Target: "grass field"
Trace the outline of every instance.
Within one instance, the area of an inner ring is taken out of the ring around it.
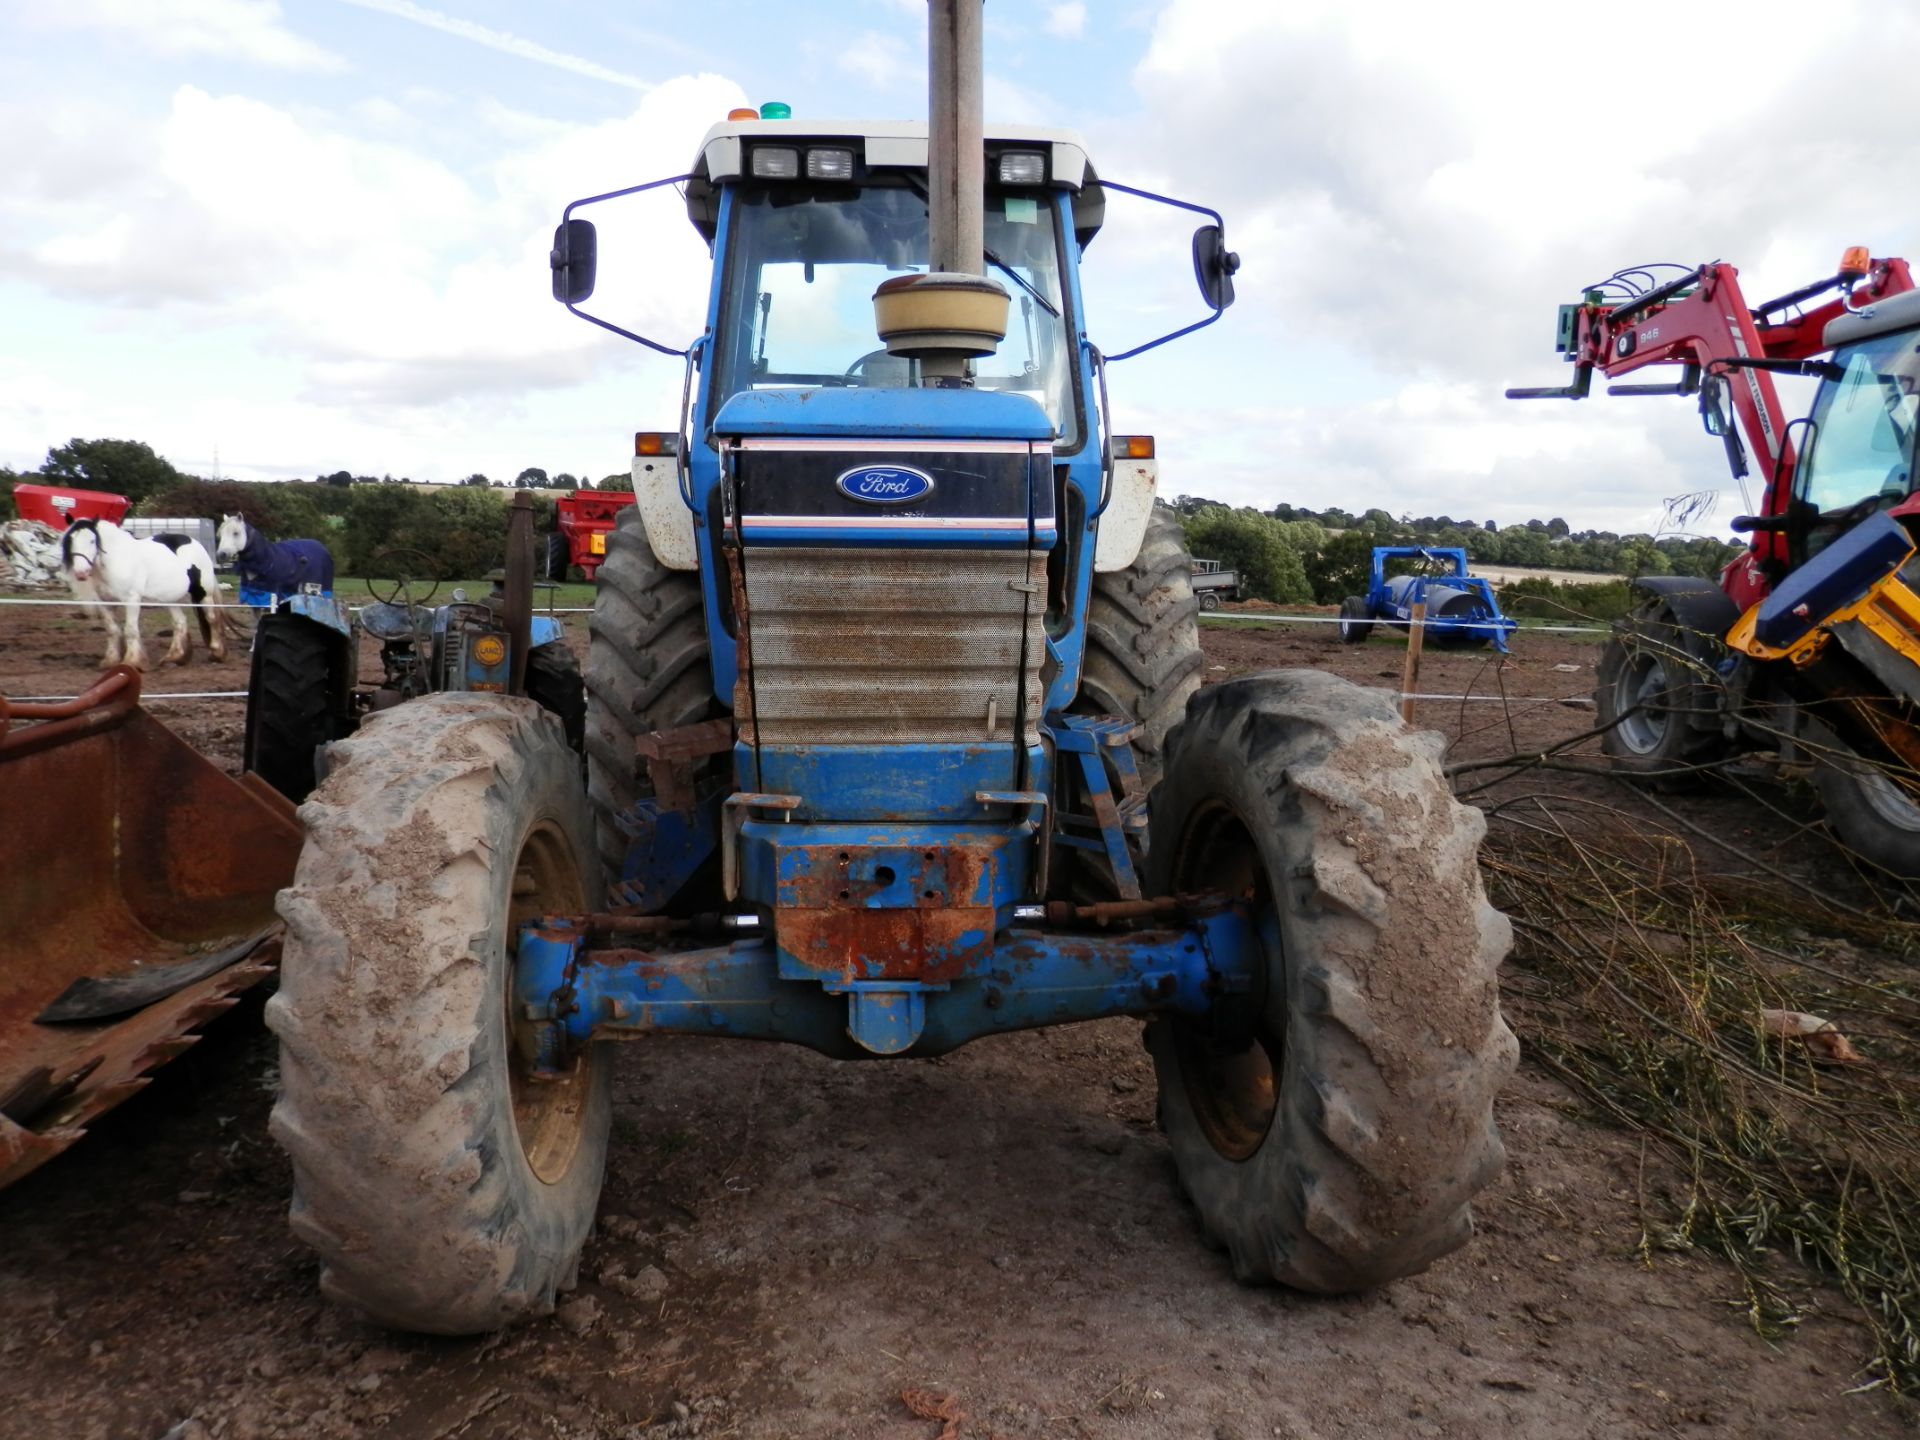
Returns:
[[[533,595],[536,613],[552,608],[563,609],[592,606],[594,587],[586,583],[575,582],[555,585],[537,584]],[[491,582],[483,578],[443,581],[429,595],[425,585],[417,584],[411,589],[414,603],[441,604],[451,600],[454,589],[461,589],[469,600],[480,601],[490,592]],[[335,584],[335,596],[347,605],[360,605],[376,598],[392,598],[392,582],[345,578],[337,578]],[[378,587],[378,597],[371,587]]]

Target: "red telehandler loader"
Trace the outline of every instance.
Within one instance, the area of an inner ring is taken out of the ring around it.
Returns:
[[[1587,398],[1596,369],[1612,379],[1657,365],[1681,367],[1677,382],[1609,384],[1609,395],[1695,397],[1706,430],[1723,441],[1734,478],[1743,481],[1756,459],[1765,483],[1760,512],[1731,522],[1752,541],[1714,582],[1692,577],[1650,575],[1634,582],[1641,603],[1616,629],[1599,666],[1596,699],[1605,750],[1618,766],[1653,784],[1679,784],[1738,750],[1773,750],[1786,759],[1810,760],[1831,827],[1854,852],[1889,873],[1920,878],[1920,564],[1914,560],[1920,502],[1913,489],[1920,414],[1920,299],[1904,259],[1876,259],[1860,248],[1847,250],[1837,274],[1755,307],[1744,300],[1733,265],[1623,270],[1560,311],[1557,347],[1576,368],[1563,387],[1508,389],[1509,399]],[[1783,372],[1820,380],[1810,415],[1789,421],[1772,377]]]

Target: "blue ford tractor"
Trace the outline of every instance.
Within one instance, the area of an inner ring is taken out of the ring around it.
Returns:
[[[1439,736],[1406,731],[1389,696],[1307,670],[1246,676],[1202,689],[1195,600],[1179,525],[1153,502],[1156,467],[1113,423],[1079,269],[1115,192],[1072,133],[979,128],[979,0],[934,0],[933,127],[737,117],[710,129],[677,186],[714,259],[706,328],[688,349],[680,432],[641,447],[638,499],[609,540],[590,629],[586,786],[556,718],[511,695],[439,694],[374,714],[331,750],[328,777],[302,811],[309,839],[289,890],[283,983],[268,1012],[284,1056],[272,1130],[294,1160],[293,1231],[320,1254],[324,1292],[395,1328],[468,1334],[548,1311],[574,1279],[607,1161],[614,1043],[673,1033],[789,1041],[844,1060],[938,1055],[982,1036],[1099,1017],[1141,1017],[1159,1079],[1159,1113],[1186,1192],[1238,1275],[1328,1294],[1420,1271],[1469,1237],[1471,1199],[1502,1165],[1491,1103],[1517,1052],[1496,997],[1510,927],[1485,901],[1476,862],[1483,818],[1454,800],[1438,766]],[[554,294],[578,309],[594,287],[594,198],[569,205],[552,253]],[[1233,267],[1217,214],[1192,245],[1208,324],[1231,302]]]

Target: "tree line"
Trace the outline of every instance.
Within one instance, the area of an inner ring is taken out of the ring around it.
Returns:
[[[611,473],[590,488],[568,473],[527,466],[509,483],[476,473],[453,486],[426,487],[392,475],[357,475],[341,470],[302,481],[247,483],[202,478],[182,472],[142,441],[78,438],[50,449],[38,472],[0,471],[0,514],[12,516],[12,486],[22,481],[49,481],[125,495],[142,516],[208,516],[237,512],[273,537],[316,537],[331,546],[342,574],[367,577],[391,573],[401,561],[449,578],[481,575],[501,563],[506,490],[530,490],[542,528],[551,526],[557,493],[577,488],[627,489],[629,476]],[[1365,588],[1372,547],[1382,543],[1465,548],[1474,563],[1542,567],[1637,576],[1668,573],[1714,577],[1738,549],[1711,537],[1621,535],[1600,531],[1574,532],[1563,518],[1505,526],[1444,516],[1396,517],[1377,507],[1358,514],[1280,504],[1264,511],[1183,495],[1170,502],[1182,518],[1191,551],[1239,569],[1248,594],[1274,602],[1332,604]]]
[[[319,538],[333,551],[339,573],[362,578],[406,574],[414,578],[474,578],[502,565],[508,491],[531,490],[538,528],[551,529],[559,494],[575,489],[625,490],[631,483],[627,473],[607,475],[596,484],[532,466],[510,482],[497,483],[477,472],[452,486],[426,486],[392,475],[357,475],[343,470],[301,481],[241,482],[200,477],[180,470],[142,441],[79,438],[51,448],[38,472],[0,469],[0,518],[13,518],[12,490],[21,482],[62,484],[129,497],[134,517],[213,517],[236,512],[273,538]]]

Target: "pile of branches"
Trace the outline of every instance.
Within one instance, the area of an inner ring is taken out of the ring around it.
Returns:
[[[1784,876],[1714,874],[1697,836],[1591,800],[1534,794],[1496,803],[1484,859],[1493,900],[1515,919],[1516,945],[1508,970],[1509,1010],[1528,1052],[1610,1120],[1646,1136],[1653,1170],[1679,1175],[1678,1184],[1643,1203],[1643,1251],[1698,1247],[1723,1255],[1737,1269],[1753,1325],[1768,1338],[1784,1334],[1823,1292],[1778,1253],[1787,1250],[1832,1280],[1873,1335],[1873,1354],[1861,1387],[1920,1391],[1920,925],[1780,883]]]

